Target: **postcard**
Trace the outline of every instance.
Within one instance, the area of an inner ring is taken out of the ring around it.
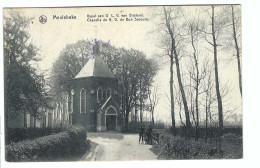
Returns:
[[[241,14],[240,5],[224,5],[182,6],[131,6],[44,8],[3,8],[4,89],[5,107],[4,111],[5,131],[5,162],[114,161],[222,159],[243,159],[242,73]]]

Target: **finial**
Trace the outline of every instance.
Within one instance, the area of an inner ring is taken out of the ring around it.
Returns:
[[[100,41],[96,39],[94,39],[93,50],[93,54],[95,55],[99,55],[100,53]]]

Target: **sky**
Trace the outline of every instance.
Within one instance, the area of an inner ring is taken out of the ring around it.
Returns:
[[[110,41],[110,44],[119,47],[123,47],[130,50],[132,48],[144,52],[148,58],[152,58],[155,54],[159,54],[163,51],[158,47],[156,42],[158,37],[151,34],[156,24],[153,22],[151,13],[153,9],[149,7],[112,7],[108,8],[104,7],[100,7],[94,8],[88,7],[86,8],[35,8],[17,9],[22,15],[34,18],[30,26],[30,32],[33,43],[41,49],[39,53],[42,59],[38,64],[40,70],[47,70],[49,73],[53,64],[58,57],[61,50],[66,47],[67,44],[75,43],[79,40],[96,38],[105,41]],[[167,64],[160,64],[160,70],[155,78],[154,84],[159,87],[160,99],[158,104],[155,109],[155,119],[156,121],[160,120],[168,123],[171,121],[170,114],[170,104],[166,95],[169,95],[169,65]],[[226,62],[222,61],[220,64],[220,79],[225,82],[229,83],[231,87],[230,95],[228,99],[233,106],[237,108],[235,112],[237,114],[242,114],[242,102],[238,87],[238,81],[237,66],[235,61],[231,62]],[[116,16],[116,14],[126,14],[128,15],[143,14],[144,19],[148,17],[149,21],[126,21],[88,22],[89,16],[98,15],[102,15],[106,16],[107,13],[112,20],[111,15]],[[54,15],[59,16],[71,15],[76,16],[76,19],[53,19]],[[47,22],[43,24],[39,22],[39,17],[43,15],[47,16]],[[166,59],[159,62],[165,62],[168,57],[160,57],[160,59]],[[193,6],[186,9],[187,10],[194,10]],[[177,116],[176,118],[177,122],[179,120]]]

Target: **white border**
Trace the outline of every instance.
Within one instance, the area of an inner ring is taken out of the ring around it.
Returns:
[[[1,111],[1,164],[4,168],[13,167],[25,168],[32,167],[36,167],[40,168],[45,167],[65,168],[76,167],[122,167],[126,168],[141,167],[148,167],[152,168],[167,167],[183,168],[187,167],[197,168],[208,167],[212,168],[233,167],[246,167],[248,166],[259,167],[259,146],[260,140],[259,133],[260,135],[259,126],[260,112],[258,104],[260,100],[259,95],[260,91],[259,72],[260,56],[258,48],[260,44],[259,39],[259,1],[255,0],[214,0],[216,1],[208,0],[161,0],[156,2],[143,0],[131,0],[126,1],[110,0],[89,1],[83,0],[43,0],[39,1],[31,0],[1,0],[1,14],[3,7],[53,7],[76,6],[102,6],[125,5],[173,5],[196,4],[231,4],[229,3],[238,4],[242,4],[243,50],[243,97],[243,110],[244,114],[243,118],[244,122],[244,159],[240,160],[214,160],[172,161],[147,161],[137,162],[133,161],[129,162],[68,162],[32,163],[8,163],[4,161],[4,140],[3,133],[4,129],[3,120],[4,122],[3,113],[4,102],[3,69],[3,59],[1,59],[0,75],[1,85],[0,93],[1,97],[1,105],[0,103]],[[2,40],[3,38],[2,16],[0,22],[1,23],[0,30]],[[0,39],[0,51],[3,55],[3,41]]]

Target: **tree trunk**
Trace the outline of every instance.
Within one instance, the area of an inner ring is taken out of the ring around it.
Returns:
[[[195,132],[196,130],[195,135],[195,140],[197,141],[199,137],[199,120],[198,105],[198,82],[195,83],[197,83],[196,86],[197,84],[196,89],[195,101],[196,111],[196,127]]]
[[[142,87],[142,83],[141,80],[139,85],[140,93],[139,101],[140,105],[140,121],[141,125],[143,121],[143,101],[142,97],[143,99],[142,91],[143,91]]]
[[[233,36],[235,44],[236,53],[237,61],[238,70],[239,78],[239,86],[241,95],[242,97],[242,77],[241,70],[240,57],[240,53],[239,49],[240,50],[238,45],[236,32],[235,19],[233,5],[231,5],[232,11],[232,22],[233,32]]]
[[[170,21],[170,16],[168,16],[167,12],[164,6],[164,12],[166,24],[166,26],[170,35],[171,41],[171,45],[170,62],[170,89],[171,109],[172,127],[172,131],[173,135],[176,135],[175,115],[174,106],[174,102],[173,79],[173,71],[174,57],[174,53],[177,57],[176,53],[175,42],[173,31],[171,30]],[[190,120],[188,119],[187,121],[186,110],[185,113],[186,119],[186,123],[188,122],[189,124],[187,125],[190,125]],[[176,58],[175,56],[175,60]],[[186,104],[187,106],[187,103]]]
[[[171,49],[170,64],[170,94],[171,98],[170,96],[171,102],[171,111],[172,127],[172,133],[175,137],[176,136],[176,132],[175,119],[174,104],[174,100],[173,85],[173,52]]]
[[[156,96],[157,92],[158,91],[155,91],[157,89],[154,89],[154,92],[153,94],[156,94],[154,95],[152,100],[151,96],[151,93],[150,86],[148,86],[148,96],[150,103],[150,107],[151,115],[152,125],[154,125],[154,110],[157,103],[156,104],[157,98],[157,94]]]
[[[154,125],[154,108],[152,111],[152,125]]]
[[[186,120],[186,126],[188,130],[188,132],[187,130],[188,135],[191,128],[191,124],[190,120],[189,111],[186,98],[183,85],[182,82],[180,70],[179,64],[179,60],[178,55],[176,49],[175,41],[174,37],[172,33],[172,30],[171,33],[171,37],[173,50],[175,59],[176,67],[177,76],[178,82],[182,97],[184,108]]]
[[[213,135],[212,130],[212,121],[211,108],[210,110],[211,106],[211,96],[210,94],[209,101],[208,113],[209,115],[209,120],[210,124],[209,122],[210,126],[210,144],[212,141],[212,133]]]
[[[207,135],[208,129],[207,131],[208,127],[208,93],[206,93],[206,103],[205,104],[206,108],[205,111],[206,115],[205,119],[206,117],[205,126],[205,132],[204,139],[206,143],[207,141]]]
[[[173,33],[170,23],[170,19],[171,21],[170,15],[168,15],[166,9],[164,8],[165,19],[166,21],[166,26],[168,30],[171,40],[171,49],[175,58],[176,67],[178,82],[182,97],[184,108],[186,120],[187,134],[189,135],[190,130],[191,128],[191,124],[189,115],[189,111],[185,94],[181,78],[180,68],[179,65],[178,54],[177,54],[175,41],[174,32]]]
[[[24,128],[27,128],[27,122],[26,111],[24,111]]]
[[[126,95],[125,100],[126,100],[125,105],[125,126],[127,132],[128,130],[129,116],[130,111],[128,97],[128,91],[126,91]]]
[[[121,102],[122,114],[122,125],[126,126],[125,125],[125,121],[126,115],[125,110],[126,112],[125,105],[125,101],[122,100],[126,99],[122,96],[121,98]]]
[[[129,110],[130,112],[128,105],[129,107],[129,101],[128,97],[129,93],[128,95],[127,79],[125,79],[125,84],[124,82],[125,88],[125,127],[127,132],[128,130],[128,126],[129,114]]]
[[[139,99],[140,103],[140,122],[142,125],[143,119],[143,107],[142,98]]]
[[[218,106],[219,123],[219,128],[220,134],[221,134],[223,127],[223,113],[222,100],[219,87],[219,81],[218,72],[218,68],[217,51],[217,46],[215,34],[215,28],[214,11],[214,6],[212,6],[212,37],[213,41],[214,55],[214,61],[215,77],[215,81],[216,91]]]
[[[218,106],[219,123],[218,135],[219,139],[219,148],[221,148],[220,136],[222,135],[223,125],[223,113],[222,100],[220,92],[219,85],[218,68],[217,51],[217,46],[215,34],[215,28],[214,11],[214,6],[212,6],[212,37],[213,41],[214,55],[214,59],[215,75],[215,81],[216,91]]]
[[[129,113],[130,112],[126,111],[125,118],[125,126],[127,132],[128,130],[128,125]]]
[[[191,26],[191,39],[193,50],[193,56],[195,64],[196,72],[196,76],[195,83],[196,81],[195,92],[195,104],[196,114],[196,118],[195,135],[195,141],[197,141],[199,137],[199,118],[198,105],[199,83],[199,72],[198,61],[198,57],[196,53],[197,52],[194,44],[194,33],[193,26]]]
[[[33,124],[34,129],[36,126],[36,116],[34,116],[33,120],[34,118],[34,124],[33,122],[34,126]]]
[[[186,126],[188,130],[187,134],[188,132],[188,135],[191,128],[191,125],[190,120],[189,111],[186,98],[182,82],[180,70],[178,56],[176,50],[176,48],[174,47],[174,54],[175,58],[176,66],[177,76],[178,82],[182,97],[184,108],[186,120]],[[174,45],[175,47],[175,40],[173,38],[173,47]]]
[[[134,119],[135,129],[137,126],[137,109],[138,111],[137,106],[137,99],[135,98],[134,102],[135,106],[135,110]]]

